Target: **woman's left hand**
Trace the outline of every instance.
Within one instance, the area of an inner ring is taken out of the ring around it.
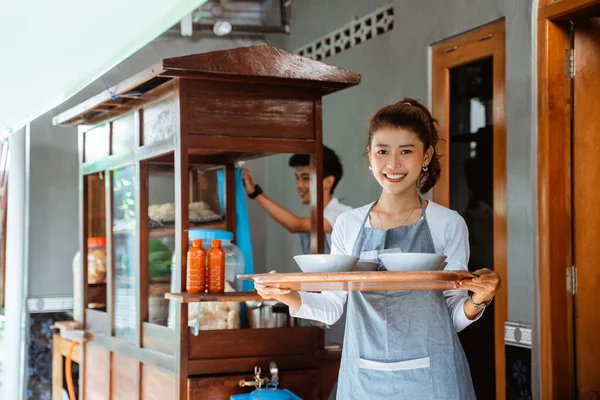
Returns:
[[[495,295],[501,285],[501,280],[497,273],[489,269],[485,268],[473,272],[476,277],[470,279],[466,279],[459,282],[459,286],[463,289],[469,290],[473,292],[472,298],[475,303],[485,303],[491,300]]]

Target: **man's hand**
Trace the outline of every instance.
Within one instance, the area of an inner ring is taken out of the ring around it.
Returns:
[[[252,178],[251,172],[246,168],[242,168],[242,174],[244,185],[245,190],[247,194],[252,194],[255,190],[255,184]]]

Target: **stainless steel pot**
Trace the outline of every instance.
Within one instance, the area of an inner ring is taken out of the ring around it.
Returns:
[[[289,307],[282,303],[275,301],[265,301],[261,302],[253,301],[245,301],[246,309],[245,313],[249,328],[253,329],[286,327],[295,326],[295,319],[290,317],[289,312]]]

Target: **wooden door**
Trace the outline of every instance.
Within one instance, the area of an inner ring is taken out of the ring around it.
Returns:
[[[573,156],[572,160],[573,184],[573,259],[576,270],[576,284],[574,300],[575,334],[575,356],[577,391],[577,399],[600,399],[600,367],[597,362],[600,358],[600,308],[597,303],[600,298],[600,247],[598,243],[600,236],[600,208],[598,204],[600,195],[600,18],[574,21],[574,63],[575,73],[573,79]]]
[[[469,362],[477,397],[482,399],[505,398],[505,377],[504,324],[507,318],[507,283],[506,178],[505,70],[505,21],[498,21],[436,44],[432,48],[432,113],[439,123],[440,139],[437,150],[441,157],[442,171],[438,182],[433,191],[433,201],[460,212],[470,230],[471,259],[469,263],[469,270],[488,268],[496,271],[504,283],[494,302],[481,319],[459,334]]]

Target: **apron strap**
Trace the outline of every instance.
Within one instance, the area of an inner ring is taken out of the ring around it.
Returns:
[[[370,213],[373,209],[374,207],[377,203],[377,201],[376,201],[372,203],[372,204],[367,211],[365,216],[363,220],[361,226],[361,230],[363,226],[364,227],[365,224],[370,215]]]
[[[420,204],[422,212],[422,217],[425,221],[427,219],[426,216],[426,208],[423,200],[421,196],[419,196]]]

